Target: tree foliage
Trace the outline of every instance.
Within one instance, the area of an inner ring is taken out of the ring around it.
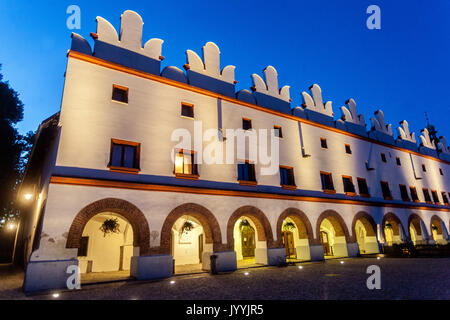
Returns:
[[[1,73],[1,64],[0,66],[0,161],[0,229],[8,220],[15,220],[19,214],[14,205],[17,189],[23,174],[26,164],[26,160],[31,149],[34,133],[30,132],[25,135],[20,134],[15,126],[18,122],[22,121],[23,117],[24,106],[17,92],[11,88],[8,82],[3,81],[3,76]]]

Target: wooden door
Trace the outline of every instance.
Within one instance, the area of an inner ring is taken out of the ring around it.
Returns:
[[[199,259],[200,263],[202,263],[203,247],[203,234],[200,234],[198,238],[199,244],[198,242],[199,252]]]
[[[322,231],[320,233],[321,237],[320,237],[322,245],[323,245],[324,255],[327,256],[332,255],[331,250],[329,243],[328,235],[326,232]]]
[[[255,249],[256,245],[255,236],[255,232],[253,228],[249,226],[247,227],[243,227],[241,230],[241,236],[242,252],[243,258],[250,258],[255,256]]]
[[[284,231],[283,234],[283,242],[284,246],[286,249],[286,254],[287,258],[295,258],[296,256],[295,252],[294,237],[293,233],[290,231]]]

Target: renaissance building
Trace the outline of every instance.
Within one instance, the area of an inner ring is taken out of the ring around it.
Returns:
[[[137,13],[126,10],[121,17],[120,33],[105,19],[97,17],[97,32],[92,34],[94,48],[79,34],[72,34],[60,112],[40,124],[20,194],[26,204],[19,237],[21,244],[16,255],[24,259],[27,267],[24,290],[31,291],[66,287],[68,266],[79,266],[82,277],[103,273],[117,273],[141,279],[155,279],[198,270],[210,270],[212,260],[220,273],[254,265],[276,265],[285,260],[310,261],[379,253],[385,247],[407,242],[422,244],[447,244],[449,227],[450,149],[444,137],[432,138],[425,127],[417,137],[409,129],[406,119],[394,131],[381,110],[376,111],[368,126],[363,115],[357,113],[355,100],[350,99],[340,108],[341,118],[335,117],[331,102],[323,101],[321,88],[315,84],[302,93],[304,104],[295,108],[291,103],[289,86],[279,87],[277,70],[272,65],[265,68],[262,75],[252,74],[253,84],[250,90],[235,91],[235,66],[220,67],[220,49],[212,41],[205,44],[202,57],[187,49],[187,62],[182,69],[171,66],[161,69],[163,41],[157,38],[142,42],[143,21]],[[231,131],[246,133],[243,152],[233,152],[238,139]],[[260,161],[261,150],[268,151],[270,162]],[[216,155],[216,161],[205,161],[207,153]],[[256,149],[259,156],[255,157],[251,150]]]

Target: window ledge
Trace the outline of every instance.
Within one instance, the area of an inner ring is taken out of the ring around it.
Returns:
[[[391,196],[386,196],[388,197],[383,197],[385,201],[386,200],[393,200],[393,197]]]
[[[193,120],[195,120],[195,118],[193,117],[186,116],[184,115],[179,116],[182,118]]]
[[[356,196],[356,193],[354,192],[346,192],[344,193],[348,196]]]
[[[336,194],[336,190],[323,189],[323,192],[329,194]]]
[[[253,181],[239,180],[239,184],[245,186],[257,186],[257,181]]]
[[[111,101],[115,103],[116,103],[124,105],[129,105],[129,103],[127,102],[125,102],[117,100],[112,99]]]
[[[419,203],[420,203],[420,200],[415,200],[412,202]]]
[[[429,201],[425,201],[426,204],[433,204],[433,202]]]
[[[295,185],[282,185],[280,186],[284,189],[291,190],[296,190],[297,188],[297,186]]]
[[[199,179],[199,175],[193,174],[187,174],[175,173],[175,177],[178,178],[182,179],[197,180]]]
[[[361,197],[370,198],[371,197],[370,194],[360,194]]]
[[[433,204],[437,205],[441,205],[441,203],[440,202],[436,202]]]
[[[123,173],[138,174],[140,171],[140,169],[136,168],[118,167],[114,166],[109,166],[110,171],[112,172]]]
[[[401,201],[410,202],[412,201],[408,198],[404,198],[405,199],[401,199],[403,200]]]

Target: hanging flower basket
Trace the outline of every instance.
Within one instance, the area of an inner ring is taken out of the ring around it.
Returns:
[[[295,229],[295,224],[292,222],[286,222],[283,226],[283,231],[290,231],[294,229]]]
[[[101,226],[100,229],[104,234],[104,236],[105,238],[107,234],[114,233],[120,233],[120,225],[117,218],[113,218],[109,219],[106,219]]]
[[[437,231],[438,229],[438,227],[434,225],[432,225],[432,230],[433,230]]]
[[[187,233],[191,231],[194,227],[194,226],[191,222],[187,221],[185,221],[181,229],[181,233]]]

